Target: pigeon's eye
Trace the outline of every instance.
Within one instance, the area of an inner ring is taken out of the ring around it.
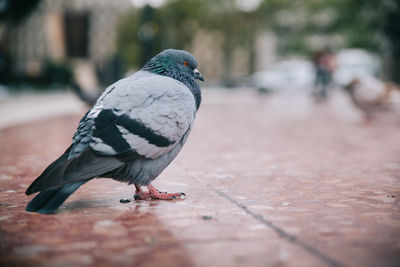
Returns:
[[[187,67],[188,66],[189,66],[188,60],[187,62],[186,59],[183,63],[183,65]]]

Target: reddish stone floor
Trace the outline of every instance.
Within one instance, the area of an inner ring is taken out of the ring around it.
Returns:
[[[32,197],[23,195],[26,188],[42,170],[68,146],[79,119],[75,115],[7,128],[0,131],[0,266],[267,266],[400,266],[400,123],[395,117],[386,117],[369,124],[362,124],[344,101],[332,101],[318,106],[303,96],[283,96],[261,97],[251,93],[237,92],[229,94],[222,92],[206,93],[191,136],[182,152],[166,171],[153,184],[163,191],[187,192],[187,198],[182,201],[140,201],[123,204],[118,200],[132,197],[135,188],[110,180],[93,180],[82,187],[53,215],[41,215],[24,212],[24,207]]]

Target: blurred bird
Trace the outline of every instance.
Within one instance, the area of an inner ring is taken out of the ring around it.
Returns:
[[[201,89],[195,80],[205,80],[197,68],[198,63],[194,56],[188,52],[181,50],[167,49],[148,61],[143,68],[131,76],[120,80],[108,87],[93,106],[81,120],[73,138],[72,144],[60,157],[47,167],[44,171],[29,187],[26,191],[27,195],[41,191],[27,206],[25,211],[36,212],[46,214],[54,212],[65,200],[83,184],[96,177],[111,178],[115,180],[135,185],[136,189],[135,199],[162,199],[169,200],[183,197],[185,193],[172,193],[160,192],[150,184],[170,163],[177,155],[187,139],[192,127],[196,114],[201,102]],[[147,186],[148,192],[143,191],[141,186]]]
[[[384,111],[395,111],[397,103],[395,99],[400,91],[400,88],[395,85],[391,83],[386,83],[379,80],[373,77],[364,77],[360,78],[353,78],[351,82],[345,87],[346,90],[349,94],[352,101],[354,105],[362,111],[366,121],[369,121],[373,119],[374,115]]]

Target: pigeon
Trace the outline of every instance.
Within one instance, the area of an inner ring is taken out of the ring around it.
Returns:
[[[377,115],[384,112],[389,112],[397,110],[396,96],[400,93],[400,88],[393,84],[392,83],[384,82],[374,77],[364,76],[366,77],[357,77],[353,78],[349,84],[343,88],[347,91],[349,95],[351,100],[356,107],[362,111],[365,122],[371,122],[375,117]]]
[[[198,62],[192,54],[183,50],[167,49],[148,61],[141,70],[110,85],[98,99],[91,109],[83,116],[72,139],[72,144],[59,158],[49,165],[37,179],[26,190],[27,195],[41,191],[26,205],[26,211],[44,214],[52,213],[73,193],[82,185],[94,178],[108,178],[134,185],[136,189],[135,198],[140,200],[153,199],[170,200],[184,198],[185,193],[170,193],[158,191],[151,183],[171,162],[177,155],[185,143],[192,128],[198,110],[201,103],[201,89],[196,80],[204,81],[203,77],[197,68]],[[143,190],[142,186],[146,186],[148,190]]]

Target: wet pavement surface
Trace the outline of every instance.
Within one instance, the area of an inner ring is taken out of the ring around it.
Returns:
[[[134,187],[107,179],[96,179],[84,185],[53,215],[32,214],[24,211],[25,206],[32,197],[24,195],[26,188],[46,166],[67,148],[80,117],[72,115],[0,129],[0,265],[5,266],[242,266],[400,266],[400,122],[395,116],[387,116],[368,124],[361,122],[358,114],[343,98],[334,97],[328,103],[317,105],[305,96],[277,96],[267,97],[240,91],[229,94],[221,92],[206,93],[193,130],[182,152],[153,184],[162,191],[186,192],[186,200],[168,201],[134,201],[123,204],[119,200],[133,197]]]

